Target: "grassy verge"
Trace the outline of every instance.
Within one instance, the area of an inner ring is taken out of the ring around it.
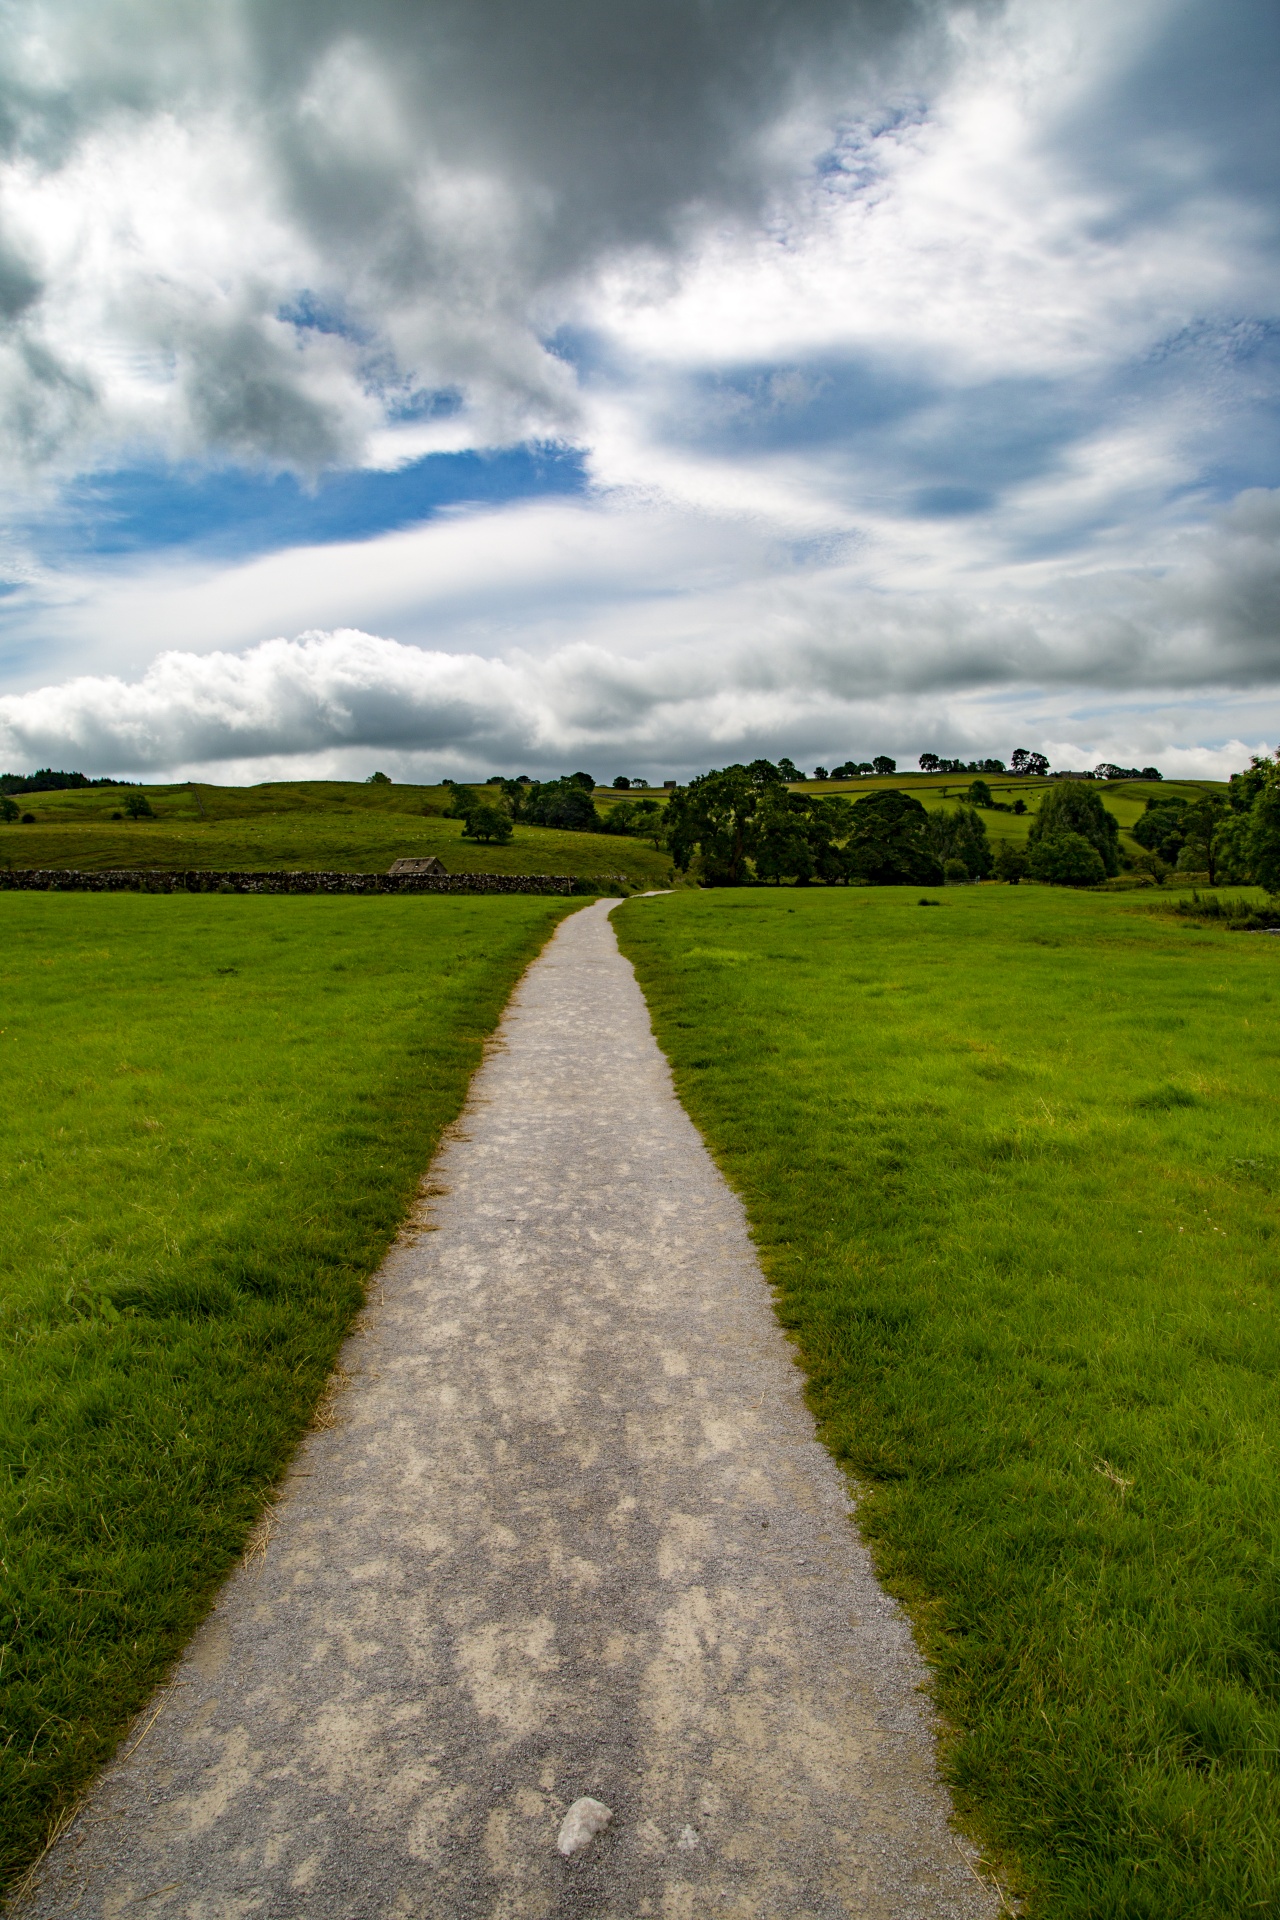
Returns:
[[[670,856],[631,836],[567,832],[517,825],[512,842],[504,847],[465,839],[463,822],[442,817],[452,798],[445,788],[333,782],[281,782],[244,789],[194,785],[144,790],[156,817],[143,821],[112,820],[125,799],[121,789],[105,788],[18,796],[24,811],[34,815],[33,823],[0,824],[0,863],[26,868],[318,869],[336,871],[386,871],[397,858],[436,856],[450,872],[552,873],[586,877],[624,873],[635,887],[665,886],[671,871]]]
[[[1277,946],[1271,939],[1174,922],[1121,898],[1024,888],[949,889],[931,909],[904,891],[693,893],[630,902],[614,916],[689,1108],[741,1195],[805,1367],[824,1439],[862,1484],[861,1521],[887,1583],[912,1607],[953,1733],[947,1764],[967,1818],[1026,1894],[1029,1911],[1059,1920],[1219,1920],[1280,1909],[1280,1375]]]
[[[199,1618],[305,1426],[363,1287],[399,1224],[443,1127],[453,1118],[512,983],[569,904],[547,898],[268,898],[0,895],[0,1070],[5,1091],[0,1216],[0,1871],[11,1877],[38,1848],[50,1821],[106,1755]]]

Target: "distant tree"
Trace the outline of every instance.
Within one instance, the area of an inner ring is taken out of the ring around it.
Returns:
[[[602,823],[594,805],[591,789],[585,784],[589,776],[571,775],[549,782],[534,783],[526,792],[519,817],[530,824],[567,831],[599,831]]]
[[[830,779],[831,775],[826,768],[819,766],[815,768],[813,777],[815,781],[824,782]]]
[[[997,758],[982,760],[979,771],[989,774],[1003,775],[1006,771],[1004,763]]]
[[[986,781],[980,778],[976,778],[970,782],[967,798],[970,806],[989,808],[993,807],[993,800],[990,788]]]
[[[1250,808],[1247,845],[1251,872],[1255,883],[1265,887],[1271,894],[1280,893],[1280,763],[1272,761],[1264,764],[1266,777],[1258,787]]]
[[[784,785],[764,790],[753,821],[750,842],[756,873],[760,879],[778,884],[785,878],[791,878],[801,885],[808,885],[815,875],[816,861],[809,830],[809,808],[806,796],[790,793]]]
[[[656,849],[660,839],[662,827],[662,810],[658,802],[648,799],[635,801],[623,800],[612,806],[602,819],[602,831],[616,835],[651,836]]]
[[[1019,795],[1012,804],[1012,810],[1015,815],[1024,815],[1027,809],[1025,800]]]
[[[367,777],[366,784],[392,784],[390,777],[380,771],[376,771]]]
[[[779,789],[786,777],[781,768],[760,760],[749,766],[738,764],[697,777],[684,787],[675,789],[667,807],[667,843],[676,866],[684,872],[700,856],[704,883],[713,886],[739,886],[750,880],[758,814],[765,794]]]
[[[1101,860],[1104,874],[1113,875],[1119,872],[1119,831],[1117,821],[1104,805],[1100,793],[1093,785],[1077,782],[1058,782],[1049,788],[1031,825],[1028,842],[1031,858],[1030,871],[1034,877],[1044,877],[1036,871],[1034,848],[1042,840],[1057,840],[1077,835],[1093,846]],[[1066,884],[1086,884],[1081,881]]]
[[[1028,850],[1028,873],[1032,878],[1056,885],[1081,886],[1097,884],[1106,877],[1106,867],[1102,856],[1091,840],[1074,831],[1065,830],[1040,837]]]
[[[777,764],[777,773],[784,782],[799,782],[803,780],[803,775],[790,758],[782,756]]]
[[[132,820],[155,818],[154,811],[146,797],[140,793],[135,792],[128,795],[124,802],[124,812]]]
[[[943,878],[942,864],[927,839],[929,814],[915,797],[896,789],[886,789],[868,795],[853,805],[849,838],[844,849],[848,874],[871,885],[937,885]]]
[[[1186,839],[1187,800],[1171,795],[1158,801],[1148,799],[1145,810],[1131,829],[1133,837],[1141,847],[1158,855],[1167,866],[1175,866]]]
[[[997,880],[1016,885],[1025,876],[1027,869],[1027,855],[1025,849],[1011,842],[1002,841],[995,851],[993,873]]]
[[[513,838],[512,822],[507,812],[500,807],[478,802],[466,814],[463,836],[480,841],[501,844],[508,844]]]
[[[7,823],[16,822],[19,818],[20,809],[8,796],[0,797],[0,819]]]
[[[1231,811],[1246,815],[1250,813],[1257,797],[1267,785],[1274,771],[1275,763],[1267,757],[1251,756],[1250,767],[1229,777],[1227,799]]]
[[[948,859],[958,859],[964,863],[967,878],[985,878],[992,871],[993,857],[984,823],[974,807],[962,805],[954,809],[942,808],[928,812],[926,834],[929,844],[945,866]]]
[[[1024,748],[1017,748],[1011,757],[1010,766],[1011,771],[1016,774],[1040,777],[1047,775],[1049,768],[1049,762],[1043,754],[1032,752]]]
[[[953,856],[946,859],[943,863],[944,880],[948,884],[957,884],[968,883],[972,877],[966,864],[962,859]]]
[[[568,776],[564,776],[569,782],[582,788],[589,793],[594,792],[597,783],[592,775],[584,771],[578,771]]]
[[[876,775],[881,776],[887,776],[896,773],[896,761],[888,756],[881,755],[875,757],[872,762],[872,766]]]
[[[1217,794],[1203,793],[1188,806],[1183,817],[1184,843],[1178,858],[1183,868],[1207,873],[1211,884],[1218,884],[1219,855],[1226,849],[1218,840],[1218,831],[1228,815],[1227,801]]]
[[[1028,762],[1031,756],[1029,750],[1020,747],[1015,749],[1011,757],[1010,768],[1014,774],[1020,775],[1026,772]]]
[[[631,780],[628,776],[620,775],[614,778],[612,785],[614,789],[625,790],[629,790],[632,784]]]
[[[919,756],[918,765],[923,772],[934,773],[939,770],[939,756],[930,752]]]

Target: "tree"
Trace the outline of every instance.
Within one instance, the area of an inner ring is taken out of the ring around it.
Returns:
[[[593,775],[581,770],[563,777],[573,784],[583,789],[589,793],[593,793],[597,784]]]
[[[1025,800],[1019,795],[1012,804],[1012,810],[1015,815],[1024,815],[1027,809]]]
[[[1217,884],[1219,855],[1223,849],[1216,844],[1218,829],[1228,811],[1226,800],[1213,793],[1204,793],[1188,806],[1183,817],[1184,841],[1178,864],[1184,868],[1208,873],[1210,884]]]
[[[661,835],[661,808],[658,802],[647,798],[636,801],[626,799],[617,803],[603,817],[601,830],[614,835],[653,836],[653,844],[657,849]]]
[[[124,812],[130,819],[135,820],[155,817],[154,812],[145,795],[136,792],[131,794],[124,800]]]
[[[479,841],[508,844],[513,836],[513,827],[509,816],[503,808],[477,801],[466,814],[463,835]]]
[[[782,756],[777,764],[777,773],[784,782],[799,782],[803,780],[804,776],[791,760],[786,756]],[[762,764],[757,762],[752,765]]]
[[[896,773],[896,761],[888,756],[881,755],[875,757],[872,762],[872,768],[877,775],[888,776]]]
[[[1266,778],[1257,789],[1249,814],[1248,851],[1253,880],[1273,894],[1280,892],[1280,764],[1274,761],[1266,764]]]
[[[1102,856],[1091,840],[1074,831],[1065,830],[1039,838],[1029,849],[1027,870],[1031,877],[1052,884],[1074,886],[1094,885],[1106,878],[1106,867]]]
[[[815,781],[822,782],[829,780],[832,777],[826,768],[819,766],[815,768],[813,777]]]
[[[1009,841],[1002,841],[995,852],[993,872],[996,879],[1014,885],[1018,884],[1027,872],[1027,855],[1025,849]]]
[[[1175,866],[1186,838],[1186,818],[1188,803],[1183,799],[1171,796],[1157,800],[1148,799],[1144,811],[1131,829],[1133,837],[1144,849],[1157,854],[1166,865]]]
[[[7,795],[0,798],[0,819],[7,823],[18,821],[20,809]]]
[[[764,794],[780,787],[785,777],[781,768],[759,760],[750,767],[738,764],[702,775],[674,792],[667,806],[667,843],[677,868],[687,872],[695,856],[700,856],[705,885],[744,885],[750,878],[750,860],[754,848],[756,819]]]
[[[1011,756],[1010,769],[1015,774],[1042,777],[1049,772],[1049,762],[1043,754],[1035,753],[1023,748],[1017,748]]]
[[[985,779],[977,778],[971,781],[967,797],[970,806],[977,807],[992,808],[993,800],[990,788]]]
[[[1114,816],[1107,810],[1097,789],[1085,783],[1064,781],[1054,784],[1045,795],[1028,835],[1029,852],[1042,840],[1058,840],[1064,837],[1079,836],[1093,846],[1101,860],[1104,874],[1113,875],[1119,872],[1119,828]],[[1030,870],[1034,877],[1039,877],[1032,856]]]
[[[379,771],[375,771],[366,779],[366,784],[392,784],[390,777],[383,772]]]
[[[628,776],[620,775],[614,778],[612,785],[614,789],[623,790],[629,790],[632,784],[631,780]]]
[[[816,862],[809,832],[809,808],[807,796],[790,793],[784,785],[765,789],[760,799],[753,821],[749,841],[758,878],[779,884],[783,878],[794,878],[798,884],[807,885],[815,875]]]
[[[918,764],[921,770],[927,773],[936,773],[939,769],[939,756],[930,752],[919,756]]]
[[[898,789],[884,789],[854,803],[849,837],[844,850],[848,874],[872,885],[937,885],[943,880],[942,865],[927,839],[928,814],[919,801]]]
[[[993,857],[984,823],[974,807],[961,805],[953,809],[941,808],[928,814],[926,833],[928,843],[945,866],[947,861],[957,859],[963,862],[968,878],[986,878],[993,869]]]
[[[600,830],[602,823],[594,805],[591,788],[586,784],[591,776],[574,774],[554,781],[535,783],[525,791],[519,817],[531,824],[567,831],[592,832]]]

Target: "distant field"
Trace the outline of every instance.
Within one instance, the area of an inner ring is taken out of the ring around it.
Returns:
[[[35,824],[0,825],[0,865],[70,868],[321,869],[335,871],[386,871],[396,858],[435,855],[453,872],[554,873],[586,877],[622,873],[636,886],[665,886],[671,871],[670,857],[644,841],[627,836],[570,833],[517,825],[512,843],[503,848],[463,838],[463,822],[442,818],[451,798],[444,788],[333,782],[291,782],[236,789],[197,785],[144,788],[156,819],[112,822],[126,795],[121,789],[103,788],[17,796],[23,810],[35,814]]]
[[[628,903],[614,915],[688,1107],[741,1195],[802,1360],[825,1441],[862,1486],[861,1523],[889,1586],[907,1601],[935,1668],[938,1701],[954,1729],[947,1764],[969,1822],[1042,1920],[1219,1920],[1280,1910],[1280,941],[1179,923],[1130,897],[993,887],[948,889],[928,908],[909,890],[687,892]]]
[[[226,1573],[309,1416],[368,1276],[399,1226],[442,1129],[453,1117],[512,984],[569,904],[549,897],[245,898],[0,894],[0,1069],[5,1093],[0,1193],[0,1878],[13,1874],[37,1850],[49,1821],[98,1764],[169,1664]]]

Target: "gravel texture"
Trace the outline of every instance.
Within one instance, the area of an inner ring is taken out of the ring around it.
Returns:
[[[571,916],[523,980],[411,1221],[378,1275],[330,1399],[270,1518],[167,1690],[42,1866],[20,1912],[35,1916],[426,1920],[552,1916],[899,1920],[991,1916],[998,1906],[950,1830],[919,1658],[900,1610],[879,1589],[850,1520],[847,1488],[818,1442],[737,1203],[676,1099],[630,967],[618,953],[604,901]],[[566,1859],[556,1845],[567,1810],[588,1795],[613,1812],[606,1828]]]

